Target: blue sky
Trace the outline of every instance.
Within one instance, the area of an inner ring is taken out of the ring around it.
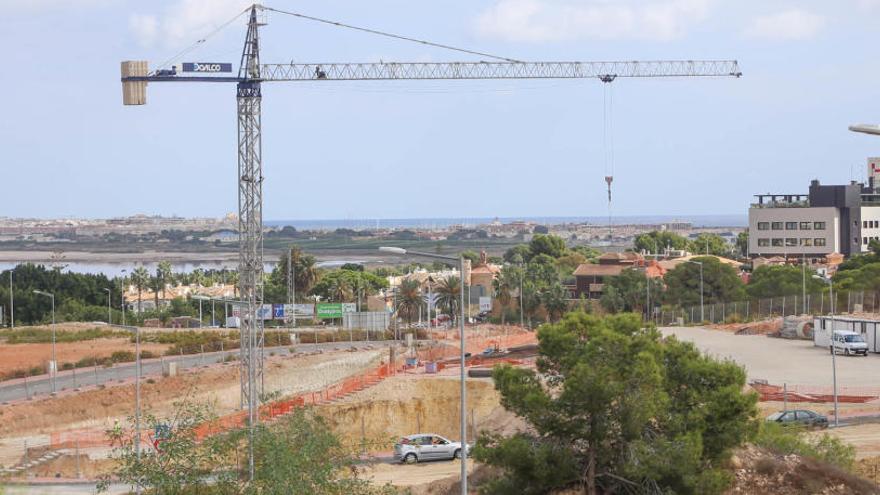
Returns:
[[[745,77],[739,79],[619,80],[613,84],[615,215],[744,214],[753,193],[805,191],[811,178],[835,184],[864,176],[865,156],[880,155],[880,140],[846,131],[851,122],[880,122],[880,67],[875,46],[880,26],[880,0],[800,1],[766,0],[484,0],[406,1],[277,0],[266,5],[527,60],[739,59]],[[603,86],[596,81],[471,82],[273,83],[264,88],[265,219],[276,219],[606,215],[603,146]],[[105,217],[140,213],[215,217],[237,209],[235,89],[230,85],[151,85],[146,107],[122,107],[118,61],[130,58],[162,62],[239,12],[248,2],[233,0],[1,0],[0,41],[7,49],[0,89],[6,100],[0,126],[2,165],[0,216]],[[263,35],[263,62],[410,61],[468,60],[475,57],[363,35],[270,13]],[[243,22],[231,25],[182,61],[238,61],[244,33]]]

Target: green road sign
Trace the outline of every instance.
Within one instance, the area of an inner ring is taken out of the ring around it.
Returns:
[[[317,317],[320,319],[325,319],[342,318],[343,314],[343,307],[342,303],[317,303]]]

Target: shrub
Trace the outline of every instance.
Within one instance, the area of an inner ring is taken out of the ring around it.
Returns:
[[[782,455],[795,454],[829,463],[846,470],[852,470],[855,460],[855,448],[839,439],[827,433],[813,437],[804,434],[804,430],[794,427],[785,427],[773,422],[762,422],[754,439],[754,443]]]

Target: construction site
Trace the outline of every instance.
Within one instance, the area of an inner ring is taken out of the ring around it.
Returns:
[[[286,260],[286,304],[315,300],[308,324],[297,326],[296,310],[282,324],[260,316],[281,301],[267,301],[264,226],[263,86],[267,84],[312,85],[438,81],[462,84],[468,81],[529,80],[535,82],[583,79],[597,84],[603,92],[602,174],[592,177],[607,198],[607,239],[613,239],[614,157],[612,88],[621,80],[738,79],[744,75],[734,60],[527,61],[255,4],[229,19],[166,62],[121,61],[122,104],[143,107],[155,86],[192,93],[213,86],[235,88],[235,167],[227,167],[236,184],[237,216],[238,255],[234,289],[224,297],[186,296],[231,306],[235,325],[214,325],[204,329],[200,310],[196,329],[161,328],[158,317],[141,326],[126,326],[124,300],[121,325],[114,325],[108,287],[106,323],[55,323],[55,295],[41,290],[30,291],[35,299],[51,298],[52,324],[19,328],[0,335],[0,477],[2,493],[94,493],[96,482],[108,479],[107,493],[152,493],[148,487],[126,485],[117,481],[120,448],[112,434],[132,442],[138,462],[144,452],[159,456],[168,431],[149,428],[146,418],[174,418],[187,403],[208,407],[213,416],[192,428],[196,443],[234,431],[245,431],[246,457],[241,463],[240,480],[255,480],[254,432],[259,425],[272,425],[302,410],[315,412],[347,451],[356,452],[356,474],[376,486],[414,494],[476,493],[481,482],[501,472],[474,462],[469,447],[484,435],[533,432],[535,427],[506,408],[491,372],[502,363],[517,369],[540,370],[538,330],[524,316],[523,299],[531,280],[518,279],[519,324],[491,324],[491,300],[479,319],[472,316],[465,255],[437,244],[436,252],[419,252],[399,247],[378,247],[393,260],[425,259],[458,268],[457,289],[448,291],[448,315],[431,314],[434,294],[428,293],[426,324],[422,325],[421,290],[417,286],[418,324],[410,307],[403,317],[400,289],[384,293],[379,316],[388,324],[376,330],[319,324],[320,296],[297,294],[292,253]],[[739,444],[725,466],[733,480],[726,493],[880,494],[880,387],[876,379],[876,355],[836,357],[832,387],[827,349],[806,341],[805,336],[785,337],[785,322],[772,316],[758,322],[713,324],[703,316],[703,261],[681,261],[699,266],[700,318],[674,318],[666,327],[661,311],[659,335],[691,343],[704,354],[742,367],[749,381],[745,391],[758,401],[759,420],[776,412],[809,409],[834,422],[831,429],[804,433],[812,439],[826,432],[856,449],[853,472],[830,468],[802,455],[779,455],[746,442]],[[296,20],[467,56],[465,61],[298,63],[264,63],[261,52],[269,14],[276,20]],[[437,435],[461,444],[449,461],[411,462],[394,450],[413,434]],[[246,27],[239,62],[196,62],[193,53],[228,26]],[[558,318],[545,301],[544,321],[555,322],[567,311],[612,313],[577,299],[559,284],[562,309]],[[495,276],[483,251],[480,255],[487,294],[493,294]],[[635,310],[626,310],[646,332],[654,329],[647,307],[642,321]],[[595,277],[584,288],[598,300],[606,282]],[[604,273],[623,271],[596,264]],[[131,427],[134,433],[127,437],[117,432]],[[267,165],[282,158],[266,156]],[[40,336],[27,341],[18,335]]]

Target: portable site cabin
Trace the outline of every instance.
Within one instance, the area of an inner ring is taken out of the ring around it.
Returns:
[[[851,331],[862,335],[867,343],[869,352],[880,353],[880,320],[868,318],[860,318],[848,316],[835,316],[833,319],[829,316],[815,316],[814,320],[813,337],[814,345],[820,347],[829,348],[831,344],[831,336],[833,331]]]

